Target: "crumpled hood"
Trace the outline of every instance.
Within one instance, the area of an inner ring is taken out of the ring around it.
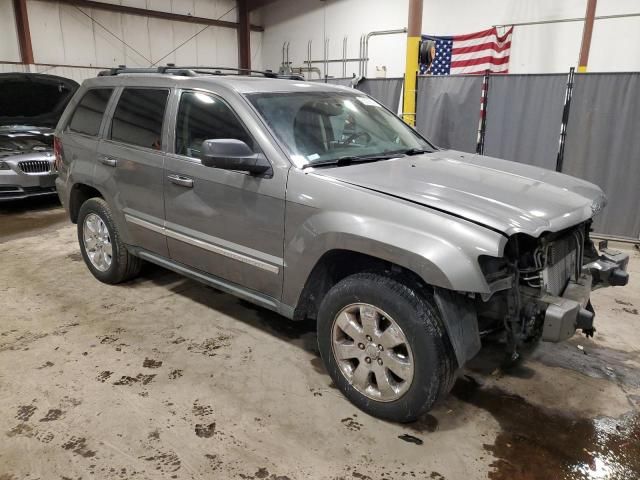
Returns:
[[[449,150],[396,159],[331,168],[315,169],[317,174],[420,204],[461,217],[509,235],[522,232],[536,237],[546,231],[559,231],[589,219],[604,206],[606,199],[601,189],[594,184],[566,175],[545,169],[489,157]]]

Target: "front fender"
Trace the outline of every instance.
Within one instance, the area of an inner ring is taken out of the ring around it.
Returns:
[[[307,279],[316,264],[324,254],[332,250],[349,250],[382,259],[401,266],[415,273],[429,285],[457,291],[488,293],[489,287],[477,261],[479,255],[500,256],[507,240],[505,236],[470,222],[433,210],[353,186],[335,182],[319,176],[309,175],[293,170],[289,180],[285,244],[285,277],[282,302],[295,307]]]

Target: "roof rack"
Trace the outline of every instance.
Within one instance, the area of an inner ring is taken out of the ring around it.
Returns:
[[[120,74],[150,74],[148,73],[188,76],[192,77],[200,75],[218,75],[222,76],[231,74],[249,76],[261,76],[269,78],[300,80],[305,80],[301,75],[281,75],[269,70],[257,70],[237,68],[212,66],[177,66],[174,64],[170,63],[165,66],[142,68],[135,67],[130,69],[124,65],[120,65],[116,68],[100,71],[97,76],[116,76]]]

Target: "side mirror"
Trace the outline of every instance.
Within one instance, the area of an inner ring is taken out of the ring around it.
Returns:
[[[235,139],[209,139],[202,142],[201,155],[201,162],[204,166],[228,170],[244,171],[254,175],[259,175],[267,173],[271,170],[271,165],[262,153],[254,153],[250,147],[243,141]]]

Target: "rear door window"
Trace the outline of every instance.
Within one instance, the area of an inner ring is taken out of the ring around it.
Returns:
[[[169,90],[164,89],[125,88],[120,97],[116,108],[114,112],[111,127],[111,140],[157,150],[161,150],[162,140],[162,128]]]
[[[77,106],[73,114],[68,127],[71,131],[97,137],[104,113],[112,93],[113,89],[109,88],[99,89],[92,89],[86,92]]]

